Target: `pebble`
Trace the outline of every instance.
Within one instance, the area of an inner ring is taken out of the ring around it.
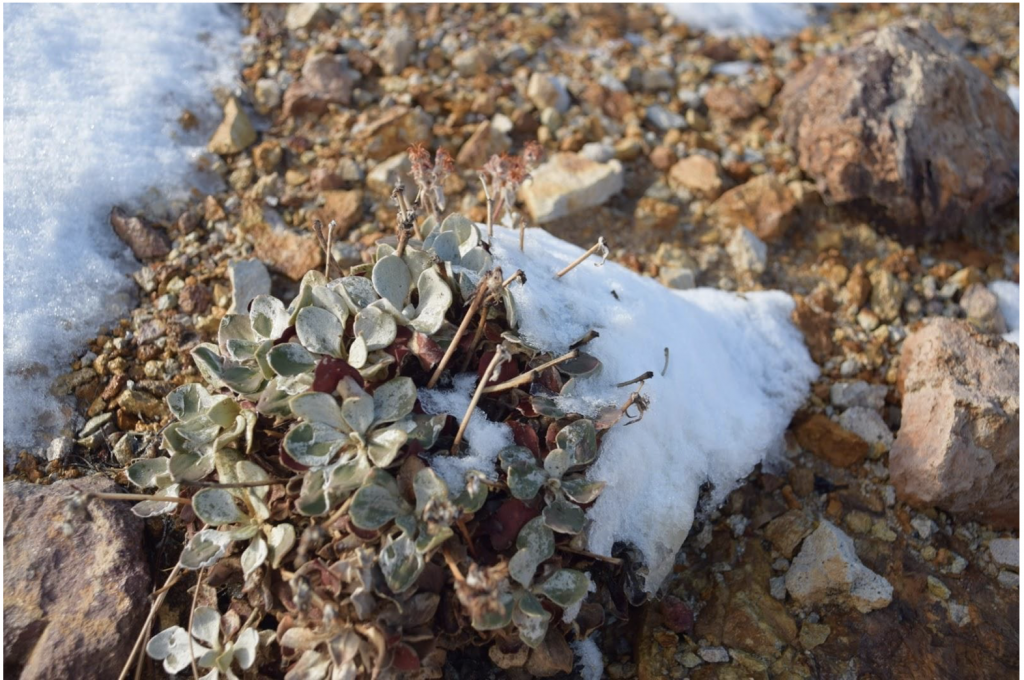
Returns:
[[[705,647],[700,649],[698,653],[701,658],[708,663],[728,663],[730,660],[729,652],[723,647],[718,646],[716,647]]]
[[[938,528],[934,521],[923,515],[917,515],[910,521],[911,525],[921,539],[928,540]]]
[[[550,107],[560,114],[566,112],[570,104],[569,94],[562,79],[551,74],[534,72],[528,83],[526,95],[540,111]]]
[[[888,426],[876,410],[857,406],[848,409],[840,415],[839,422],[843,428],[859,436],[870,444],[875,445],[882,451],[888,451],[894,442],[894,437]]]
[[[811,650],[823,644],[828,638],[831,633],[831,629],[828,625],[817,623],[805,622],[801,627],[799,635],[800,644],[806,650]]]
[[[999,538],[989,541],[989,550],[993,560],[998,565],[1015,569],[1019,569],[1019,539],[1015,538]]]
[[[63,461],[69,457],[72,453],[74,448],[74,440],[68,437],[58,436],[53,439],[49,444],[46,451],[46,459],[51,462],[56,461]]]
[[[862,381],[853,381],[851,382],[835,382],[830,388],[830,400],[833,406],[842,409],[854,407],[862,407],[871,409],[880,410],[884,407],[888,388],[884,385],[872,385]]]
[[[616,160],[605,163],[598,163],[576,154],[564,152],[556,154],[532,173],[533,181],[526,183],[520,190],[520,194],[535,223],[544,224],[577,212],[601,205],[623,189],[624,175],[621,163]]]
[[[759,274],[765,271],[767,263],[767,245],[748,229],[739,226],[734,232],[726,247],[734,265],[738,271]]]
[[[997,578],[998,582],[1005,587],[1014,589],[1015,590],[1019,588],[1019,577],[1017,573],[1004,570],[999,573]]]
[[[933,576],[929,575],[927,578],[927,589],[933,596],[941,600],[948,600],[951,594],[950,590],[940,580]]]
[[[653,105],[647,108],[646,115],[647,120],[658,129],[664,132],[671,130],[678,129],[682,130],[688,127],[686,120],[682,115],[668,110],[658,105]]]

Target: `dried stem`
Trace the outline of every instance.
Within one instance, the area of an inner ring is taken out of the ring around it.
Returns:
[[[332,269],[337,275],[341,276],[341,268],[333,256],[327,241],[328,240],[324,233],[322,224],[320,220],[314,220],[313,225],[314,234],[316,235],[321,248],[325,251],[325,257],[327,261],[327,278],[331,279],[331,273]],[[335,225],[335,221],[332,221],[331,225]]]
[[[183,505],[191,505],[191,499],[175,497],[164,497],[146,494],[120,493],[110,493],[91,492],[84,494],[84,501],[95,499],[113,501],[154,501],[175,503]]]
[[[648,371],[643,374],[633,379],[617,384],[616,387],[619,388],[625,387],[636,383],[645,381],[652,378],[655,374],[651,371]]]
[[[518,222],[519,230],[519,243],[520,251],[524,253],[525,239],[525,219],[523,219],[521,215],[516,215],[516,221]]]
[[[486,384],[491,379],[496,368],[500,363],[510,358],[510,355],[503,345],[499,345],[479,382],[456,435],[451,448],[452,453],[457,452],[463,436],[471,418],[474,410],[482,395]]]
[[[237,488],[253,488],[283,484],[287,483],[291,480],[279,478],[274,478],[269,480],[227,483],[196,481],[183,481],[178,483],[184,486],[191,487],[214,488],[226,489]]]
[[[199,674],[193,647],[193,635],[192,635],[194,616],[205,568],[200,568],[198,575],[189,614],[188,630],[190,659],[194,680],[199,680]]]
[[[603,237],[600,237],[597,243],[560,271],[556,274],[556,278],[560,278],[580,264],[597,251],[601,249],[607,250]]]
[[[325,269],[325,278],[330,279],[331,250],[334,228],[336,223],[333,219],[328,226],[328,232],[326,240]]]
[[[577,549],[567,545],[559,545],[556,547],[560,550],[592,559],[605,562],[617,566],[621,565],[624,561],[620,558],[610,557],[601,555],[585,550]]]
[[[150,607],[150,611],[138,636],[130,654],[117,680],[124,680],[128,677],[129,671],[135,658],[148,638],[148,631],[150,630],[157,611],[162,605],[166,597],[168,591],[164,591],[157,598]],[[179,561],[174,568],[168,578],[168,582],[175,580],[182,567]]]
[[[457,582],[461,583],[465,581],[465,578],[451,554],[448,546],[444,546],[442,552],[445,562],[451,571],[454,578]]]
[[[664,366],[661,372],[661,376],[664,377],[667,371],[669,363],[669,348],[665,346],[664,351],[664,355],[665,361]]]
[[[503,289],[507,287],[517,280],[521,280],[524,284],[526,279],[524,271],[520,269],[513,274],[502,282],[501,286]]]
[[[559,357],[532,369],[514,378],[502,383],[488,387],[483,390],[484,395],[507,390],[530,382],[534,379],[544,370],[568,360],[576,358],[579,354],[579,350],[575,349]]]
[[[478,310],[488,292],[489,277],[485,276],[478,286],[469,308],[466,312],[461,323],[441,360],[438,364],[432,376],[427,385],[428,390],[434,388],[442,373],[454,354],[462,337],[468,328],[470,322]]]
[[[492,199],[485,180],[482,174],[478,174],[478,178],[480,179],[486,198],[487,222],[489,242],[493,242],[493,223],[492,208],[493,206]]]
[[[494,216],[493,218],[496,222],[501,213],[501,211],[504,207],[504,197],[500,194],[497,202],[494,206]]]

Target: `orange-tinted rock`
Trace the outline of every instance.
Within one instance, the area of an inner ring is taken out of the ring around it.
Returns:
[[[801,447],[812,452],[816,456],[838,467],[847,467],[863,461],[869,452],[869,444],[858,436],[844,429],[824,415],[815,414],[797,426],[794,433]]]
[[[699,154],[693,154],[679,161],[673,165],[669,173],[669,183],[674,186],[684,188],[699,197],[714,200],[720,195],[723,187],[723,182],[715,162],[706,156]]]
[[[745,227],[766,242],[777,242],[789,227],[796,209],[796,202],[791,192],[775,173],[766,173],[726,192],[711,206],[710,213],[726,226],[733,227]]]

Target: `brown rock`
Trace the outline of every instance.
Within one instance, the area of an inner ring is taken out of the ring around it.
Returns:
[[[274,228],[262,223],[254,226],[250,231],[254,247],[254,255],[274,270],[284,274],[293,280],[298,281],[309,271],[320,267],[323,262],[323,254],[315,237],[311,234],[300,234],[285,228]]]
[[[913,241],[948,238],[963,229],[985,231],[989,212],[1017,195],[1019,117],[1007,95],[951,48],[929,24],[910,19],[864,34],[855,46],[843,52],[819,58],[789,81],[780,96],[783,102],[781,122],[788,143],[796,150],[801,168],[825,186],[834,200],[870,209],[901,237]]]
[[[858,310],[866,304],[871,294],[872,289],[870,281],[865,269],[862,263],[857,263],[851,271],[845,286],[844,293],[846,303]]]
[[[677,160],[676,154],[670,147],[664,146],[657,146],[650,152],[649,159],[654,167],[661,171],[667,171]]]
[[[410,145],[421,143],[428,147],[432,144],[432,121],[430,115],[419,108],[410,109],[403,107],[395,107],[391,111],[358,132],[356,138],[368,158],[379,160],[406,151]]]
[[[858,436],[846,430],[823,414],[816,414],[796,426],[795,435],[800,446],[833,465],[840,467],[847,467],[862,462],[869,452],[869,444]]]
[[[782,555],[788,559],[792,558],[803,539],[810,534],[814,527],[813,519],[804,512],[799,510],[791,510],[769,522],[765,529],[765,536]]]
[[[327,168],[319,167],[314,169],[310,172],[309,181],[313,189],[319,191],[328,191],[342,189],[345,185],[345,179],[340,175]]]
[[[726,192],[710,207],[710,214],[718,218],[723,225],[731,227],[745,227],[764,241],[773,242],[779,241],[791,223],[796,207],[796,203],[791,192],[778,176],[773,173],[766,173]]]
[[[716,163],[702,154],[693,154],[675,163],[670,170],[668,179],[671,185],[684,188],[699,197],[714,200],[722,193],[723,184]]]
[[[645,232],[656,231],[664,231],[672,228],[677,224],[681,210],[679,206],[650,197],[645,196],[639,200],[634,214],[635,228],[639,231]]]
[[[169,243],[165,235],[153,228],[147,221],[140,217],[130,217],[120,207],[114,207],[110,214],[110,222],[113,229],[119,238],[127,244],[137,258],[144,261],[155,260],[166,256],[170,251]]]
[[[1002,526],[1018,527],[1019,485],[1019,352],[1017,346],[996,336],[981,335],[968,322],[937,318],[910,336],[903,344],[898,382],[903,395],[901,428],[890,453],[890,473],[899,497],[916,506],[937,506],[952,513]]]
[[[18,482],[4,482],[4,568],[3,572],[4,674],[21,680],[60,678],[104,679],[117,677],[145,617],[150,580],[147,562],[142,550],[142,520],[131,514],[128,503],[95,502],[89,508],[92,521],[71,523],[72,535],[64,534],[65,502],[74,490],[104,492],[122,491],[117,485],[99,475],[41,486]]]
[[[746,90],[734,87],[724,86],[715,86],[709,90],[705,96],[704,101],[711,113],[734,121],[740,121],[751,117],[757,113],[760,108],[755,98]]]
[[[818,304],[813,295],[806,297],[794,294],[795,307],[791,317],[794,324],[800,329],[803,334],[812,358],[819,364],[824,364],[831,356],[834,348],[831,325],[831,314],[829,310]]]
[[[347,233],[349,229],[359,223],[363,214],[363,191],[359,189],[348,191],[341,190],[324,192],[324,205],[325,225],[331,220],[337,221],[337,227],[334,233],[335,239]]]
[[[238,153],[250,146],[256,141],[257,135],[247,115],[236,98],[230,97],[224,107],[224,118],[208,143],[208,148],[210,152],[222,155],[229,155]]]
[[[476,169],[482,167],[492,155],[506,152],[511,145],[511,141],[506,134],[494,128],[490,121],[484,121],[479,125],[471,136],[463,145],[459,151],[456,160],[459,166],[466,169]]]
[[[288,87],[283,97],[283,115],[286,117],[310,112],[320,114],[327,110],[328,105],[332,103],[347,106],[351,101],[351,93],[358,74],[346,69],[338,57],[330,54],[320,53],[309,58],[302,67],[300,79]]]
[[[283,154],[280,143],[275,140],[267,140],[254,147],[252,151],[253,162],[257,170],[262,174],[267,174],[273,172],[278,167],[281,162]]]
[[[983,333],[996,334],[1002,334],[1007,332],[1007,324],[998,304],[998,298],[985,285],[973,282],[961,296],[960,305],[968,320]]]
[[[209,307],[212,301],[212,296],[208,287],[201,284],[187,285],[182,288],[178,295],[178,305],[181,310],[187,314],[203,314]]]

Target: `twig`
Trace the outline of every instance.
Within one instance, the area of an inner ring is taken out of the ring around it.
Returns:
[[[339,520],[348,510],[351,505],[352,499],[355,496],[349,496],[343,503],[326,521],[323,526],[325,527],[329,527]]]
[[[156,613],[163,603],[166,597],[167,591],[163,591],[152,604],[148,615],[130,654],[117,680],[126,680],[133,661],[148,637],[148,632],[151,628]],[[182,567],[179,561],[175,566],[168,578],[169,582],[174,580],[177,576]]]
[[[499,345],[496,349],[495,353],[483,375],[480,379],[454,440],[451,449],[452,453],[457,452],[463,436],[471,418],[474,410],[481,397],[487,382],[492,379],[493,374],[499,364],[504,361],[509,359],[510,355],[503,345]]]
[[[603,237],[600,237],[597,243],[556,274],[556,278],[560,278],[587,259],[590,256],[602,248],[607,254],[607,247],[605,244]]]
[[[580,549],[573,548],[567,545],[558,545],[557,548],[563,551],[583,556],[592,559],[601,561],[618,566],[620,566],[624,561],[620,558],[610,557],[601,555]]]
[[[193,624],[195,611],[205,569],[205,567],[199,570],[189,614],[188,632],[190,660],[194,678],[194,680],[199,680],[199,675],[198,668],[194,654],[193,641]]]
[[[488,387],[483,390],[484,395],[507,390],[532,381],[536,377],[544,370],[563,362],[578,357],[579,353],[579,349],[574,349],[568,353],[534,368],[514,378],[502,383]]]
[[[597,331],[592,329],[585,335],[579,340],[570,345],[570,349],[575,349],[585,345],[597,338],[601,336]]]
[[[183,481],[178,483],[184,486],[191,487],[214,488],[226,489],[237,488],[252,488],[284,484],[288,483],[291,480],[279,478],[269,479],[270,480],[226,483],[198,481]]]
[[[665,346],[664,351],[664,355],[665,361],[663,369],[661,372],[661,376],[664,377],[666,374],[669,363],[669,348]]]
[[[502,282],[501,286],[503,289],[507,287],[517,280],[521,280],[524,285],[526,281],[526,277],[524,271],[520,269],[513,274]]]
[[[490,275],[484,277],[478,285],[469,308],[466,312],[461,323],[441,360],[438,364],[432,376],[427,385],[428,390],[434,388],[442,373],[454,354],[462,337],[465,333],[471,320],[475,315],[488,292]]]
[[[518,223],[519,233],[519,243],[520,251],[524,253],[525,241],[525,219],[523,219],[521,215],[517,214],[516,217],[516,222]]]
[[[654,373],[652,371],[648,371],[643,374],[633,379],[617,384],[616,387],[619,388],[625,387],[639,382],[643,382],[653,377]]]
[[[342,269],[333,256],[328,246],[326,238],[323,231],[323,226],[320,220],[314,220],[313,225],[313,231],[317,238],[321,248],[325,251],[326,258],[328,262],[326,271],[331,272],[332,265],[335,272],[340,275]],[[331,278],[329,272],[327,278]]]
[[[326,240],[325,269],[325,278],[330,279],[331,249],[332,244],[333,232],[336,223],[333,219],[328,226],[328,232]]]
[[[478,174],[478,178],[480,179],[486,198],[487,222],[489,242],[493,242],[493,229],[492,206],[492,200],[485,180],[482,174]]]
[[[460,583],[464,583],[465,579],[457,563],[452,556],[450,552],[450,548],[446,545],[442,549],[442,554],[447,565],[451,571],[455,580]]]
[[[180,580],[180,576],[173,579],[169,579],[165,585],[159,589],[153,592],[150,596],[152,598],[156,597],[165,592],[171,589]]]
[[[191,499],[176,497],[165,497],[146,494],[89,492],[83,495],[85,500],[95,499],[113,501],[151,501],[177,503],[183,505],[191,505]]]

